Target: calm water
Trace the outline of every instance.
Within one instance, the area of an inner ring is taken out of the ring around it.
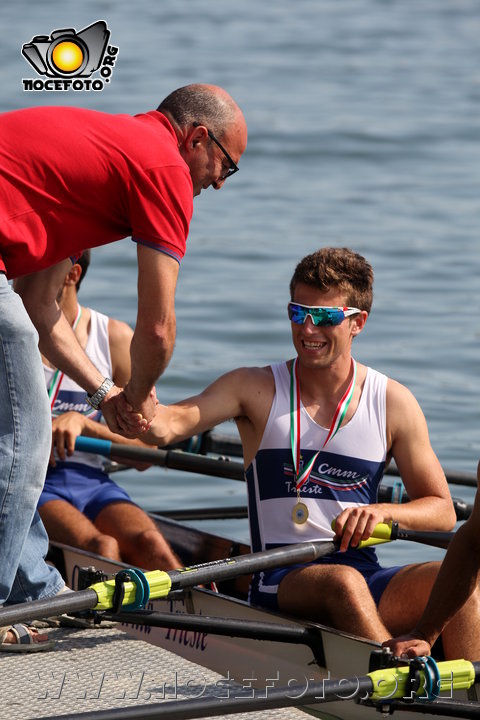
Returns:
[[[356,357],[406,384],[415,393],[427,417],[434,446],[444,467],[474,472],[480,453],[479,373],[480,307],[479,213],[480,124],[480,8],[476,0],[303,0],[269,3],[198,0],[152,3],[74,2],[31,3],[22,0],[1,9],[3,37],[0,49],[1,111],[36,104],[69,104],[131,114],[153,108],[173,87],[203,80],[225,86],[243,107],[249,127],[249,144],[239,172],[220,193],[208,192],[198,198],[177,294],[178,334],[175,356],[157,388],[162,401],[171,401],[200,390],[219,373],[242,364],[265,364],[291,356],[288,321],[285,316],[288,283],[296,261],[323,244],[347,245],[369,258],[376,273],[374,308],[364,333],[356,342]],[[110,43],[120,47],[112,82],[100,93],[23,93],[20,78],[33,76],[19,49],[34,35],[64,27],[82,28],[103,18],[112,32]],[[244,500],[243,484],[152,470],[119,475],[134,497],[152,509],[188,506],[239,504]],[[82,289],[83,301],[134,324],[136,311],[135,251],[130,239],[95,251],[91,271]],[[245,523],[225,522],[220,529],[246,538]],[[472,493],[456,487],[456,494],[471,499]]]

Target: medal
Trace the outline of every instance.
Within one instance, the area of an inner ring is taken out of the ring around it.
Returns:
[[[305,504],[301,502],[297,502],[294,507],[292,513],[292,518],[295,524],[302,525],[307,521],[309,513],[308,508]]]
[[[292,512],[292,519],[295,524],[302,525],[308,521],[309,511],[307,505],[301,501],[300,490],[307,481],[320,451],[313,456],[301,471],[300,466],[301,453],[300,446],[301,435],[300,422],[300,387],[298,375],[298,357],[292,363],[290,373],[290,434],[297,501]],[[355,361],[352,357],[352,377],[348,387],[338,404],[327,436],[322,448],[322,450],[338,431],[346,413],[354,392],[357,368]]]

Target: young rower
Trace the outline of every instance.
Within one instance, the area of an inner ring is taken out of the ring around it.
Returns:
[[[247,485],[252,549],[256,551],[300,541],[340,539],[340,551],[310,564],[256,573],[250,588],[251,602],[324,623],[381,642],[414,626],[421,615],[438,572],[439,562],[416,563],[402,567],[381,567],[372,548],[357,549],[358,542],[369,537],[377,523],[396,521],[404,528],[445,531],[454,527],[455,514],[446,479],[429,439],[426,420],[415,398],[406,387],[378,372],[355,361],[351,354],[352,342],[363,330],[372,304],[373,269],[363,257],[345,248],[323,248],[300,261],[291,280],[288,312],[296,358],[272,366],[239,368],[222,376],[197,396],[169,406],[158,406],[151,428],[142,439],[163,445],[200,433],[230,418],[235,418],[243,445]],[[480,659],[480,638],[469,630],[480,623],[479,594],[477,589],[444,629],[442,635],[445,658]],[[406,504],[377,503],[377,490],[386,466],[392,457],[397,464],[410,499]]]

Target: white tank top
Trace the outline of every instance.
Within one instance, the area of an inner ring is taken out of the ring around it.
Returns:
[[[112,377],[112,365],[108,333],[108,323],[109,319],[106,315],[90,309],[91,317],[89,334],[85,350],[86,354],[104,377]],[[101,411],[94,410],[86,401],[86,391],[65,374],[62,379],[58,393],[52,408],[52,418],[69,411],[75,411],[87,416],[92,420],[100,422],[102,416]],[[76,452],[65,461],[85,464],[99,468],[103,467],[103,462],[100,456],[93,454],[81,452]],[[55,373],[54,369],[48,367],[43,365],[47,389],[49,389]]]
[[[369,367],[358,406],[352,418],[342,426],[317,458],[308,480],[300,490],[301,501],[307,505],[309,514],[307,521],[302,525],[294,524],[292,512],[297,500],[290,440],[290,374],[286,363],[271,365],[275,381],[275,394],[269,416],[258,452],[246,472],[252,549],[256,551],[279,545],[314,540],[329,540],[334,536],[330,523],[344,508],[377,502],[377,488],[383,476],[387,451],[386,430],[386,393],[387,377]],[[314,421],[301,403],[301,458],[305,464],[323,445],[328,433],[328,428],[323,428]]]

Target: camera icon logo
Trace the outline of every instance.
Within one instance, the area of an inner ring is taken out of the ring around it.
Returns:
[[[78,79],[73,85],[73,89],[90,89],[90,81],[81,80],[89,77],[100,68],[100,74],[105,81],[109,81],[119,48],[107,45],[111,34],[104,20],[100,20],[77,32],[74,28],[55,29],[48,35],[35,35],[31,41],[22,46],[22,54],[39,75],[64,80],[64,87],[55,89],[67,89],[71,86],[67,79]],[[103,89],[103,81],[97,80],[94,89]],[[41,89],[40,87],[30,88],[29,86],[24,89]],[[47,81],[45,89],[53,89],[49,87]],[[30,81],[24,81],[24,85]]]

